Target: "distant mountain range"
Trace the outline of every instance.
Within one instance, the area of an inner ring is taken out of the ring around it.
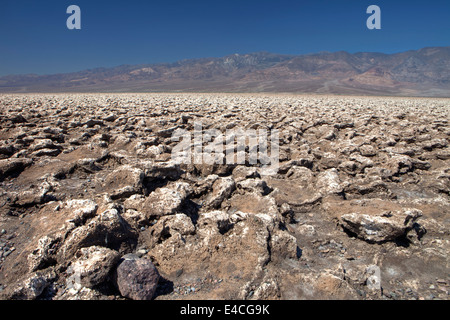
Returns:
[[[219,58],[205,58],[184,60],[172,63],[137,65],[126,65],[109,68],[99,68],[70,73],[47,75],[12,75],[0,77],[0,92],[181,92],[279,92],[341,94],[388,95],[450,97],[450,47],[430,47],[421,49],[392,54],[362,52],[353,54],[346,52],[323,52],[305,55],[286,55],[263,52],[244,54],[235,54]]]

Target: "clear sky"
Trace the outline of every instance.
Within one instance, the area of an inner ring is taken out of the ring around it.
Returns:
[[[191,58],[224,56],[230,54],[263,51],[286,54],[303,54],[324,51],[348,51],[353,53],[363,51],[392,53],[430,46],[450,46],[450,0],[262,0],[129,0],[125,1],[103,0],[0,0],[0,75],[29,73],[46,74],[76,71],[98,67],[109,67],[127,64],[138,64],[168,62]],[[66,28],[67,7],[74,4],[81,8],[81,30],[70,30]],[[366,27],[367,7],[374,4],[381,8],[381,30],[370,30]]]

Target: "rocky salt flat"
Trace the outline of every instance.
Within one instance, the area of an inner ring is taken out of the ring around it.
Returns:
[[[0,299],[406,299],[449,299],[450,128],[449,123],[450,99],[242,94],[7,94],[0,97]],[[178,164],[171,159],[171,151],[178,144],[170,138],[178,128],[193,132],[195,122],[201,122],[204,130],[215,128],[223,132],[231,128],[279,130],[280,165],[276,175],[265,176],[259,165],[213,164]]]

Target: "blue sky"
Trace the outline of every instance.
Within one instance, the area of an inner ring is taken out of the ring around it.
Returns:
[[[108,67],[126,64],[172,62],[183,59],[205,57],[218,57],[230,54],[263,51],[286,54],[303,54],[324,51],[363,51],[391,53],[431,46],[450,46],[450,0],[310,0],[306,1],[270,0],[183,0],[129,0],[125,1],[83,0],[0,0],[0,75],[29,73],[46,74],[76,71],[98,67]],[[73,3],[81,8],[81,30],[68,30],[66,26],[66,8]],[[366,26],[366,8],[373,3],[381,8],[381,30],[369,30]]]

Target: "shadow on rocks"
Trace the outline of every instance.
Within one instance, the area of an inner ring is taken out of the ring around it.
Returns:
[[[155,299],[159,296],[162,296],[167,295],[173,292],[174,290],[174,286],[173,282],[167,279],[162,276],[161,275],[153,298],[154,299]]]

